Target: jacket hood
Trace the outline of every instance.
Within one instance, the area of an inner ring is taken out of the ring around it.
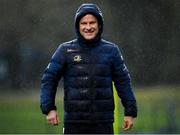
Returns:
[[[101,38],[101,37],[103,30],[103,19],[104,21],[102,13],[99,7],[95,4],[89,3],[85,3],[80,6],[76,12],[75,17],[75,29],[77,37],[78,40],[80,44],[83,44],[87,46],[88,45],[92,46],[93,45],[97,45],[97,44]],[[91,40],[87,40],[83,38],[84,37],[80,34],[79,27],[79,22],[82,17],[86,15],[87,14],[91,14],[95,16],[97,18],[99,27],[99,31],[95,38]]]

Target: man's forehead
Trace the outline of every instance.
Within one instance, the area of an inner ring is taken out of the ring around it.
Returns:
[[[82,16],[80,20],[85,19],[90,19],[91,18],[92,19],[96,19],[97,21],[97,17],[94,15],[90,13],[87,14],[83,15],[85,16]]]

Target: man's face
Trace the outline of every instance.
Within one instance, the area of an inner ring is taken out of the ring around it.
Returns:
[[[84,16],[80,19],[79,25],[79,29],[80,33],[84,38],[84,39],[89,40],[91,40],[96,37],[97,34],[99,30],[98,21],[96,17],[90,14],[88,14]]]

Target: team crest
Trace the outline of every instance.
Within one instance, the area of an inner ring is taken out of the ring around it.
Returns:
[[[76,55],[75,57],[74,55],[74,61],[76,62],[80,62],[82,59],[80,55]]]

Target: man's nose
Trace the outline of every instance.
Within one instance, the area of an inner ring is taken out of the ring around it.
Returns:
[[[91,25],[89,24],[87,24],[86,28],[89,29],[91,28]]]

